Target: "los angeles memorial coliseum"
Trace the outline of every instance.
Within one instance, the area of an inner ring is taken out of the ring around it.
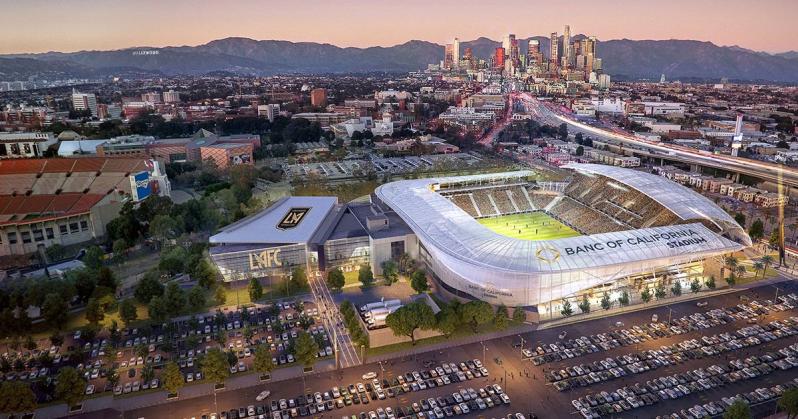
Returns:
[[[296,265],[305,266],[309,272],[323,272],[338,266],[349,272],[368,262],[378,276],[382,262],[406,253],[425,265],[439,292],[501,304],[550,311],[552,302],[576,298],[583,294],[632,292],[657,282],[681,281],[686,288],[695,277],[703,281],[718,267],[721,256],[751,245],[749,236],[728,214],[704,196],[659,176],[612,166],[588,164],[570,164],[563,167],[571,173],[565,182],[544,182],[532,171],[395,181],[378,187],[368,202],[339,203],[332,197],[293,197],[283,199],[262,212],[232,225],[211,238],[213,258],[228,281],[258,276],[284,276]]]

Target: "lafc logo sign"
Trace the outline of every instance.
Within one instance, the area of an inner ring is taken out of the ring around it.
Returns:
[[[292,208],[285,215],[277,226],[280,229],[289,229],[297,227],[299,224],[310,210],[310,208]]]
[[[279,258],[280,249],[269,249],[259,253],[253,253],[249,254],[250,269],[263,269],[283,266]]]
[[[536,257],[540,260],[547,263],[551,264],[557,262],[561,256],[559,251],[556,248],[549,244],[544,244],[538,247],[536,251]]]

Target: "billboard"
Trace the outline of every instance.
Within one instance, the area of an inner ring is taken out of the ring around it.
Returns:
[[[152,191],[149,174],[148,170],[139,172],[129,176],[131,184],[131,194],[134,200],[138,202],[146,198],[151,195]]]

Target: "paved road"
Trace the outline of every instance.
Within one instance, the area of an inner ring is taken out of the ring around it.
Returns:
[[[348,331],[343,325],[343,321],[336,305],[324,279],[320,276],[316,277],[310,279],[310,287],[326,330],[332,335],[336,345],[334,349],[339,363],[342,368],[353,367],[361,364],[361,361],[349,335]]]
[[[520,349],[512,346],[520,339],[514,336],[495,339],[485,342],[449,348],[393,360],[384,365],[384,377],[389,379],[400,373],[421,369],[424,361],[445,362],[458,362],[476,358],[483,360],[490,373],[490,377],[408,394],[392,399],[335,410],[330,416],[339,417],[388,406],[407,405],[422,398],[435,397],[466,387],[479,387],[496,382],[502,385],[512,400],[511,406],[491,409],[481,413],[483,417],[499,417],[512,412],[533,412],[540,418],[570,418],[574,410],[570,404],[571,400],[587,393],[605,390],[610,391],[635,382],[643,382],[659,376],[727,361],[725,355],[692,360],[678,365],[606,382],[571,391],[559,392],[543,379],[544,369],[559,368],[609,356],[622,355],[711,334],[735,330],[747,325],[739,321],[726,325],[656,340],[632,347],[623,347],[562,362],[536,366],[520,358]],[[264,389],[272,390],[272,398],[291,398],[303,393],[328,390],[332,387],[361,382],[360,376],[367,371],[381,372],[379,365],[371,364],[307,376],[306,380],[295,379],[217,393],[216,408],[212,396],[182,400],[163,405],[123,412],[122,418],[184,418],[199,417],[204,413],[253,404],[255,396]],[[523,335],[528,347],[556,341],[558,334],[564,330],[572,337],[612,330],[616,321],[622,321],[628,327],[649,322],[652,314],[657,313],[661,319],[667,318],[669,308],[673,310],[673,317],[679,317],[739,303],[739,293],[710,298],[708,307],[697,308],[694,301],[598,319],[557,328],[528,332]],[[687,407],[746,391],[765,385],[773,385],[794,377],[795,371],[779,371],[770,375],[648,407],[627,412],[619,417],[651,417]],[[729,354],[732,359],[796,343],[798,337],[795,336]],[[776,292],[770,285],[744,291],[750,298],[759,300],[772,299]],[[794,311],[770,314],[761,319],[761,324],[798,313]],[[782,292],[798,292],[798,284],[791,281],[779,284]],[[114,416],[113,412],[107,411],[84,416],[95,418]]]

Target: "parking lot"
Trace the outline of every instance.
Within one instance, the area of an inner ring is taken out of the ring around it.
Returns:
[[[65,337],[65,343],[40,350],[3,353],[3,361],[11,367],[1,375],[4,380],[24,380],[31,381],[40,403],[48,401],[49,389],[59,369],[65,366],[74,366],[88,382],[84,393],[88,396],[110,391],[118,397],[160,387],[160,370],[172,359],[178,364],[187,384],[203,380],[198,357],[211,348],[221,348],[234,353],[239,361],[230,367],[231,376],[251,370],[255,347],[265,343],[272,351],[274,364],[278,367],[295,363],[292,342],[300,330],[307,330],[320,346],[318,357],[323,358],[334,356],[330,336],[319,321],[319,313],[313,302],[298,302],[290,301],[254,307],[244,310],[227,310],[154,326],[146,329],[124,328],[115,335],[104,334],[90,339],[78,332]]]
[[[328,373],[309,375],[307,380],[296,379],[217,393],[215,406],[211,397],[180,400],[167,405],[173,417],[191,418],[259,404],[254,399],[263,389],[271,392],[269,399],[260,404],[269,405],[272,400],[296,398],[302,394],[330,391],[334,387],[360,382],[364,373],[375,372],[379,381],[386,379],[391,383],[402,374],[445,363],[478,359],[489,375],[433,388],[370,400],[370,405],[346,405],[333,411],[332,416],[355,415],[390,406],[395,414],[422,398],[451,396],[454,391],[498,384],[512,401],[509,405],[495,406],[480,416],[501,417],[521,411],[526,417],[556,418],[580,415],[572,401],[605,392],[609,395],[633,392],[636,384],[643,388],[650,382],[664,388],[671,380],[666,377],[683,380],[690,393],[672,398],[669,393],[667,403],[660,400],[643,407],[632,408],[625,410],[618,399],[621,412],[614,411],[606,417],[652,417],[684,412],[692,417],[688,409],[713,402],[722,403],[724,398],[765,388],[774,393],[773,386],[786,385],[795,377],[795,369],[781,369],[789,357],[779,351],[797,344],[796,335],[782,336],[794,321],[798,311],[785,305],[783,311],[772,307],[766,300],[775,300],[775,288],[767,286],[740,293],[733,293],[695,302],[685,302],[509,337],[433,351],[377,364],[373,363]],[[598,351],[583,354],[559,360],[551,359],[537,366],[531,358],[522,356],[522,350],[535,351],[539,347],[607,333],[627,335],[622,330],[634,331],[636,326],[649,335],[645,340],[611,343],[596,346]],[[559,391],[553,384],[552,371],[576,371],[577,367],[612,358],[618,366],[604,369],[611,377],[596,371],[597,375],[607,378]],[[764,362],[773,370],[764,374],[760,366],[752,377],[726,382],[718,376],[740,372]],[[644,368],[635,365],[643,354],[657,354],[659,350],[667,365]],[[125,412],[125,418],[158,417],[164,407],[156,406]],[[651,323],[666,323],[670,314],[674,331],[650,334]],[[774,404],[760,396],[761,402],[753,402],[754,411],[773,411]],[[798,288],[791,282],[778,284],[781,297],[797,292]],[[695,376],[702,389],[694,392],[685,380]],[[754,315],[738,307],[739,303],[750,307],[761,305]],[[617,377],[608,369],[621,368],[626,374]],[[711,346],[717,353],[704,353],[704,346]],[[770,333],[768,342],[758,336],[764,332]],[[657,314],[658,322],[652,322],[652,314]],[[739,331],[753,335],[739,336]],[[669,355],[663,347],[672,348]]]

